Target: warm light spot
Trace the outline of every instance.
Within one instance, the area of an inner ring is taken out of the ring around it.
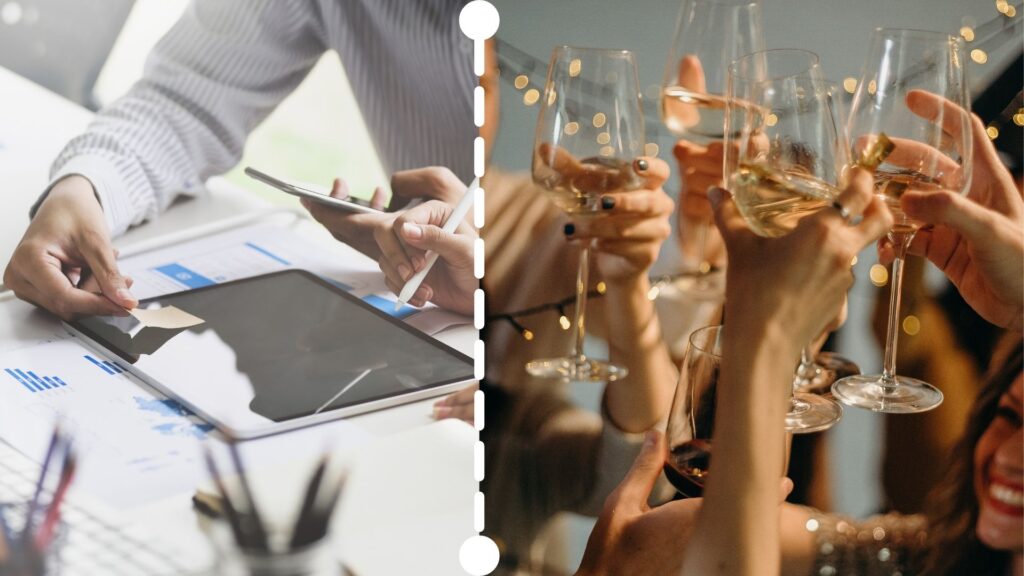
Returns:
[[[983,50],[979,49],[973,49],[970,54],[973,61],[977,63],[982,64],[987,63],[988,59],[987,53]]]
[[[702,274],[706,274],[711,271],[711,263],[706,260],[702,262],[697,266],[697,271]]]
[[[610,134],[606,131],[607,132],[602,132],[597,135],[596,139],[597,143],[602,144],[608,144],[610,141]]]
[[[569,73],[570,77],[575,77],[579,75],[581,71],[581,60],[577,58],[578,59],[572,59],[569,64]]]
[[[658,296],[660,292],[660,288],[658,285],[654,285],[648,290],[647,297],[650,301],[654,301]]]
[[[975,34],[973,29],[969,26],[963,26],[960,30],[960,34],[965,40],[969,42],[975,40]]]
[[[903,331],[908,335],[913,336],[918,334],[921,328],[920,321],[915,315],[908,315],[902,322]]]
[[[551,106],[554,104],[557,97],[557,93],[554,89],[550,89],[547,93],[547,106]]]
[[[773,113],[770,113],[766,116],[765,123],[767,126],[771,127],[776,125],[778,121],[778,117]]]
[[[1019,126],[1024,126],[1024,113],[1019,112],[1013,116],[1013,120],[1016,125]]]
[[[999,135],[999,129],[995,126],[991,125],[986,128],[986,133],[990,140],[995,140]]]
[[[525,105],[530,106],[534,104],[539,100],[540,94],[538,90],[531,88],[525,92],[523,97],[523,101]]]
[[[564,315],[559,316],[559,324],[563,330],[567,330],[571,327],[571,323],[569,319]]]
[[[534,336],[533,332],[527,329],[524,329],[522,334],[525,340],[529,341],[533,340]]]
[[[514,85],[516,89],[521,89],[525,88],[528,84],[529,80],[528,76],[524,75],[518,75],[514,80]]]
[[[644,155],[653,157],[657,156],[660,150],[658,143],[649,142],[644,147]]]
[[[565,126],[564,130],[567,135],[573,135],[577,133],[579,129],[579,123],[575,122],[570,122]]]
[[[868,92],[873,95],[876,93],[877,89],[877,84],[875,80],[871,80],[868,85]]]
[[[597,283],[596,288],[597,292],[602,295],[606,293],[607,287],[605,283],[606,282],[601,281]]]
[[[996,0],[995,4],[998,12],[1006,14],[1005,13],[1009,7],[1009,3],[1005,0]]]
[[[594,127],[599,128],[603,127],[606,123],[606,114],[599,112],[593,116],[592,122]]]
[[[872,283],[876,286],[880,287],[885,286],[888,280],[888,270],[880,264],[875,264],[870,268],[869,276]]]
[[[851,262],[850,266],[853,267],[857,265],[858,261],[858,257],[855,255],[854,255],[851,261]]]
[[[844,79],[843,84],[844,89],[846,92],[851,94],[855,92],[857,84],[857,80],[852,77],[848,77]]]
[[[1016,9],[1013,5],[1008,5],[1005,11],[1003,12],[1005,16],[1009,18],[1013,18],[1016,14]]]
[[[599,151],[600,155],[604,157],[611,157],[615,153],[615,149],[611,146],[603,146]]]

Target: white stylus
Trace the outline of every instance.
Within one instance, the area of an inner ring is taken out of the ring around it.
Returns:
[[[432,251],[427,254],[425,266],[408,280],[399,294],[395,309],[398,310],[412,298],[438,259],[438,254]],[[466,216],[472,206],[476,190],[479,186],[479,178],[475,178],[441,229],[451,235]]]

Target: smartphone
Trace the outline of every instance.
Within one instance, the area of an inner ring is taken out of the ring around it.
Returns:
[[[350,197],[343,200],[335,198],[325,194],[282,181],[250,167],[244,169],[245,174],[261,182],[291,195],[307,199],[342,210],[354,213],[373,214],[381,214],[385,211],[371,207],[368,200],[354,197]]]

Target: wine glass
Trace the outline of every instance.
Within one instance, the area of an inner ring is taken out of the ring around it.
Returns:
[[[666,476],[681,495],[687,497],[701,497],[708,473],[715,413],[717,382],[722,360],[721,351],[722,326],[708,326],[695,331],[690,335],[668,420],[666,432],[669,451],[663,467]]]
[[[752,230],[761,236],[778,237],[789,233],[802,218],[830,206],[839,194],[849,150],[834,99],[834,88],[823,79],[817,55],[804,50],[787,49],[757,52],[740,58],[729,67],[724,171],[736,205]],[[829,428],[841,418],[842,406],[828,398],[799,391],[801,380],[795,374],[785,428],[792,433],[815,432]],[[810,351],[804,348],[801,365],[810,364]]]
[[[942,392],[926,382],[896,374],[897,341],[900,322],[899,314],[904,260],[907,249],[921,223],[906,216],[900,208],[899,198],[906,191],[927,192],[945,189],[964,194],[969,186],[972,150],[968,92],[964,74],[966,52],[962,38],[938,32],[891,29],[876,29],[872,36],[869,53],[854,96],[848,127],[854,154],[862,154],[885,136],[894,146],[875,172],[875,193],[886,202],[896,221],[888,236],[897,256],[892,267],[888,329],[882,374],[847,377],[833,384],[833,395],[845,404],[884,413],[917,413],[936,408],[943,400]],[[927,93],[945,98],[948,104],[936,108],[929,118],[920,117],[908,108],[908,98],[921,98]],[[962,130],[950,129],[952,125],[965,126]]]
[[[747,0],[683,0],[671,48],[668,55],[661,87],[661,112],[664,123],[675,136],[700,146],[723,141],[723,128],[727,66],[738,57],[764,49],[760,2]],[[679,290],[692,296],[705,299],[720,298],[724,291],[724,272],[714,269],[706,256],[706,241],[710,221],[702,218],[694,224],[697,268],[686,273],[677,284]],[[705,194],[707,190],[681,190],[680,211],[687,193]]]
[[[600,198],[609,192],[640,189],[644,182],[633,170],[633,159],[641,156],[645,137],[635,58],[630,51],[568,47],[564,46],[553,50],[538,117],[532,163],[532,179],[547,191],[550,199],[561,209],[575,218],[601,218]],[[531,375],[542,377],[557,377],[580,381],[604,382],[620,379],[628,373],[625,367],[585,356],[583,352],[588,285],[590,243],[581,246],[575,290],[576,301],[573,324],[575,331],[574,351],[571,356],[530,361],[525,368]]]

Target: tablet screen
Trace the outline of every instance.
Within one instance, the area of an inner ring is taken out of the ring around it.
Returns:
[[[366,403],[473,379],[473,360],[402,323],[308,272],[291,270],[154,298],[140,303],[140,308],[152,309],[173,306],[205,321],[201,325],[175,330],[144,326],[132,317],[88,317],[72,323],[72,327],[110,351],[172,395],[229,428],[244,431]]]

